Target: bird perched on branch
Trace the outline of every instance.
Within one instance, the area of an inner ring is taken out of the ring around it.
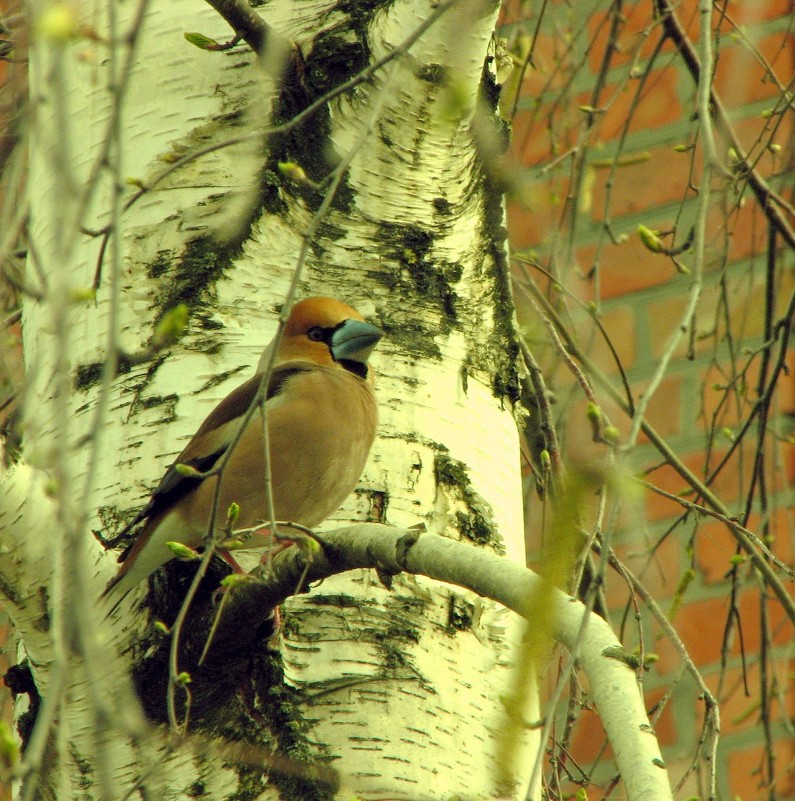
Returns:
[[[336,510],[357,484],[376,433],[377,409],[368,359],[383,332],[365,321],[355,309],[331,297],[314,297],[296,303],[290,312],[265,391],[275,521],[291,521],[311,529]],[[203,476],[229,457],[220,475],[220,492],[214,526],[224,526],[231,503],[239,506],[236,530],[271,521],[267,506],[262,407],[256,409],[241,432],[242,421],[256,398],[272,351],[273,342],[264,351],[255,375],[224,398],[211,412],[166,473],[146,506],[126,528],[126,532],[143,522],[135,541],[120,555],[121,568],[102,593],[119,599],[138,583],[175,556],[166,542],[179,542],[195,549],[205,542],[218,476]],[[248,547],[266,544],[256,538]]]

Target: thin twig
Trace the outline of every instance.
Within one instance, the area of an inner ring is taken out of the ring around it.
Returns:
[[[704,499],[707,505],[728,519],[732,517],[725,504],[709,489],[708,482],[702,481],[686,466],[673,449],[648,421],[642,420],[641,429],[670,466]],[[547,302],[544,306],[545,313],[554,324],[557,331],[565,341],[567,352],[581,363],[589,375],[629,417],[633,417],[630,405],[609,379],[581,352],[553,307]],[[790,620],[795,624],[795,603],[764,556],[749,537],[739,527],[729,529],[760,571],[778,599]],[[772,392],[779,376],[784,367],[789,332],[795,316],[795,292],[793,292],[784,320],[780,326],[780,334],[783,338],[775,371],[768,385],[768,392]]]
[[[782,199],[779,194],[772,190],[756,169],[751,168],[743,147],[734,130],[727,113],[717,93],[710,88],[709,101],[715,123],[720,133],[728,139],[731,145],[763,212],[790,247],[795,249],[795,232],[781,213]],[[655,0],[658,12],[662,17],[665,30],[680,52],[694,80],[699,84],[702,70],[702,65],[698,55],[676,15],[673,4],[668,0]]]

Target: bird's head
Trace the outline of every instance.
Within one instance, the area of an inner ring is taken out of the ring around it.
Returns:
[[[383,335],[380,329],[370,324],[352,307],[338,300],[328,297],[313,297],[298,302],[292,307],[279,348],[277,362],[297,360],[308,361],[327,366],[339,365],[363,377],[367,377],[367,361],[372,351]]]

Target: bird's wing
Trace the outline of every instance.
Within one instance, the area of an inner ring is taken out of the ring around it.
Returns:
[[[261,375],[257,374],[231,392],[212,410],[181,453],[165,473],[147,504],[125,528],[120,537],[127,533],[144,520],[158,516],[164,513],[186,494],[197,487],[205,479],[180,473],[174,468],[178,464],[184,464],[202,473],[211,470],[228,448],[235,436],[239,423],[254,400],[260,385]],[[265,400],[277,396],[290,376],[312,367],[292,362],[275,367],[269,381]],[[118,561],[123,563],[135,543],[130,543],[120,554]]]

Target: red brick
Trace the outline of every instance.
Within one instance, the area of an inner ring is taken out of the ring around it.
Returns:
[[[718,521],[713,520],[699,526],[695,539],[695,557],[696,565],[702,580],[706,585],[711,585],[725,581],[727,574],[731,568],[731,559],[735,554],[737,540],[728,529],[726,525]]]
[[[687,603],[682,606],[675,618],[674,625],[691,658],[700,667],[716,664],[720,658],[722,640],[728,609],[728,598],[719,598]],[[681,657],[668,639],[663,636],[656,643],[656,651],[660,657],[656,667],[660,673],[666,674],[677,670],[681,665]]]
[[[790,737],[784,737],[773,743],[773,751],[776,757],[777,778],[775,794],[769,791],[763,766],[766,764],[762,745],[730,750],[724,758],[727,762],[726,774],[728,779],[730,797],[739,799],[790,798],[795,794],[795,774],[792,770],[792,764],[795,757],[795,743]]]
[[[695,336],[692,342],[692,352],[699,354],[714,349],[716,345],[716,336],[721,342],[726,336],[726,317],[730,320],[732,338],[735,342],[752,337],[759,336],[763,334],[765,291],[765,278],[761,267],[757,270],[734,271],[725,281],[725,286],[714,283],[703,288],[698,303],[695,316]],[[689,281],[684,275],[681,280],[682,290],[680,294],[649,303],[647,308],[652,338],[652,353],[655,359],[659,358],[667,348],[671,336],[681,321],[688,304],[687,294]],[[795,285],[795,276],[788,270],[777,283],[777,291],[780,297],[788,297]],[[678,359],[684,358],[691,347],[691,338],[689,330],[681,339],[673,356]],[[738,360],[744,364],[749,358],[744,355]]]
[[[760,684],[759,661],[749,661],[744,668],[740,666],[726,669],[721,683],[719,673],[709,676],[704,680],[712,693],[717,699],[720,710],[722,736],[754,731],[761,723]],[[795,694],[788,692],[786,686],[779,688],[782,692],[770,692],[770,686],[774,683],[772,675],[768,680],[770,720],[773,724],[784,719],[791,719],[795,714]],[[781,660],[776,666],[776,675],[785,680],[795,669],[795,661]],[[718,696],[718,687],[722,684],[722,694]],[[783,698],[785,706],[782,710],[780,702]]]
[[[568,41],[556,30],[546,30],[542,27],[534,44],[532,54],[533,64],[529,64],[522,77],[521,97],[536,98],[547,93],[565,89],[569,85],[572,71],[579,64],[572,56]]]
[[[602,312],[598,319],[605,333],[603,335],[591,316],[583,316],[575,324],[574,328],[583,353],[603,372],[612,376],[619,371],[612,351],[616,353],[618,360],[625,370],[630,369],[635,363],[637,352],[635,341],[635,318],[631,307],[615,307],[609,311]],[[612,350],[605,339],[605,335],[612,345]]]
[[[622,21],[618,30],[616,41],[616,50],[612,56],[610,64],[614,67],[630,63],[636,58],[645,59],[651,56],[661,34],[660,25],[651,18],[651,7],[645,2],[626,4],[622,7]],[[611,17],[605,5],[605,12],[594,15],[588,24],[588,33],[590,44],[588,56],[588,65],[595,75],[600,70],[604,53],[607,46],[611,27]],[[663,52],[672,51],[673,45],[668,40],[663,47]]]
[[[731,567],[730,561],[736,552],[737,539],[725,523],[711,518],[699,526],[694,541],[696,566],[702,581],[708,586],[724,581]],[[765,536],[758,514],[751,515],[746,528],[765,541],[773,554],[786,565],[795,566],[793,560],[793,540],[792,511],[786,507],[780,507],[770,517],[768,532]]]
[[[601,298],[607,299],[627,294],[681,279],[670,259],[664,255],[651,253],[642,243],[637,235],[632,233],[625,241],[618,245],[607,242],[601,250],[600,263]],[[593,267],[596,250],[594,246],[590,245],[577,250],[578,263],[583,273],[587,273]],[[665,224],[656,227],[665,228]]]
[[[606,735],[600,719],[595,710],[583,710],[575,727],[571,744],[571,754],[579,764],[587,764],[591,762],[602,753],[610,753],[609,746],[603,748],[606,741]]]
[[[735,24],[744,26],[748,26],[769,20],[785,17],[789,18],[792,12],[792,0],[758,0],[755,2],[732,4],[731,15]]]
[[[609,84],[601,94],[597,106],[600,111],[600,120],[595,128],[599,141],[605,142],[615,138],[622,134],[627,119],[631,116],[628,133],[634,133],[677,123],[681,121],[687,113],[682,107],[678,98],[678,88],[681,74],[671,67],[652,71],[642,85],[640,81],[632,80],[625,84]],[[578,105],[589,105],[593,102],[590,93],[581,93],[577,100]]]
[[[577,385],[571,390],[579,396],[565,417],[565,421],[560,425],[561,435],[566,444],[566,460],[582,463],[605,457],[606,447],[603,443],[594,443],[591,424],[587,417],[587,402]],[[681,428],[681,406],[682,376],[672,375],[664,378],[648,405],[645,419],[664,437],[679,432]],[[600,408],[612,425],[619,429],[620,438],[624,438],[628,435],[631,423],[625,412],[596,386],[595,392]],[[633,389],[636,399],[645,388],[644,384],[634,384]],[[647,442],[647,437],[641,432],[638,439],[639,444]]]
[[[780,171],[784,165],[783,160],[786,156],[781,154],[774,156],[768,148],[770,144],[778,144],[785,155],[792,138],[794,122],[791,113],[772,113],[777,106],[772,100],[762,113],[743,117],[732,122],[732,128],[744,151],[755,161],[765,148],[761,161],[753,165],[764,178]]]
[[[708,244],[716,249],[719,259],[726,259],[725,243],[728,242],[728,261],[737,261],[764,252],[767,239],[767,218],[750,196],[746,202],[738,207],[732,208],[728,216],[720,205],[714,206],[708,216]]]
[[[512,198],[507,204],[508,224],[512,249],[515,251],[540,245],[550,240],[558,230],[563,210],[560,190],[565,191],[559,179],[552,179],[544,184],[538,184],[535,189],[520,201]]]
[[[691,167],[692,155],[690,151],[682,153],[675,152],[670,144],[648,151],[622,154],[622,163],[615,170],[608,214],[613,221],[624,215],[642,212],[655,207],[680,200],[684,197],[693,194],[687,189]],[[598,221],[604,219],[607,196],[606,184],[611,172],[610,166],[599,166],[596,171],[591,200],[591,218]]]
[[[501,3],[498,26],[502,26],[524,20],[528,20],[532,13],[532,9],[525,0],[506,0]]]
[[[637,577],[641,580],[644,586],[657,602],[670,601],[674,595],[682,574],[682,533],[678,530],[661,541],[641,533],[640,527],[635,526],[633,538],[612,544],[614,551],[623,564]],[[629,597],[629,591],[620,575],[611,571],[607,584],[606,595],[610,610],[620,610],[625,606]],[[646,651],[654,651],[656,645],[652,642],[645,642]],[[630,621],[629,628],[634,627],[634,623]],[[665,602],[663,608],[667,608]]]
[[[731,371],[726,364],[709,366],[700,373],[699,384],[701,392],[701,403],[698,412],[700,424],[706,430],[706,426],[713,426],[719,430],[724,427],[735,429],[741,420],[745,419],[750,411],[756,396],[755,387],[756,371],[750,368],[745,382],[739,381],[730,384],[731,377],[737,370]],[[744,366],[745,358],[738,368]]]
[[[526,166],[542,164],[563,153],[576,142],[576,132],[573,127],[581,122],[582,113],[568,110],[568,106],[574,107],[574,100],[568,101],[565,107],[543,108],[537,111],[525,109],[518,110],[512,121],[512,140],[509,153],[520,163]]]
[[[696,566],[703,582],[708,585],[722,582],[731,567],[730,559],[736,554],[737,540],[725,523],[712,519],[699,525],[694,541]],[[767,545],[775,556],[786,565],[794,566],[792,546],[793,540],[792,510],[787,507],[780,507],[771,515],[769,531],[767,537]],[[762,540],[766,539],[757,513],[749,518],[746,528]]]
[[[662,464],[644,477],[647,481],[673,495],[678,495],[688,489],[686,482],[670,464]],[[661,520],[666,518],[678,516],[683,510],[682,505],[649,490],[646,493],[646,509],[647,517],[651,520]],[[721,478],[711,489],[723,500],[730,499],[737,496],[736,479],[732,476]],[[696,477],[703,480],[704,476],[704,455],[700,453],[694,453],[686,456],[679,454],[680,459]],[[715,454],[711,463],[716,465],[720,454]],[[684,499],[693,499],[693,493],[683,494]]]
[[[728,596],[685,603],[676,616],[674,625],[691,658],[701,668],[719,665],[730,600]],[[739,657],[744,651],[746,658],[760,649],[759,594],[756,588],[741,591],[737,604],[739,630],[736,617],[730,627],[728,657],[733,658]],[[781,605],[774,599],[766,604],[770,637],[774,645],[790,644],[792,638],[792,628]],[[662,637],[656,645],[660,659],[657,665],[662,674],[676,670],[681,664],[680,656],[668,640]]]
[[[679,732],[675,723],[673,712],[674,708],[674,699],[669,699],[661,714],[653,722],[654,731],[661,748],[675,748],[680,751],[686,744],[683,740],[683,733]],[[667,689],[658,688],[647,692],[644,695],[647,711],[654,710],[655,705],[660,702]],[[650,712],[650,719],[657,713]]]
[[[792,9],[790,0],[754,0],[754,2],[732,4],[728,9],[734,24],[746,26],[781,17],[788,17]],[[679,0],[675,8],[680,22],[692,38],[698,38],[698,27],[697,14],[698,0]],[[723,33],[728,33],[734,26],[727,19],[723,19]],[[721,18],[719,14],[713,13],[713,24],[717,23]]]
[[[755,513],[750,516],[747,528],[755,533],[764,540],[776,557],[786,564],[795,568],[795,510],[785,506],[779,506],[769,517],[769,524],[767,534],[764,534],[759,513]]]
[[[726,106],[731,109],[768,97],[779,97],[780,90],[774,81],[769,78],[766,68],[761,64],[746,42],[734,37],[723,37],[716,68],[713,86]],[[767,61],[783,84],[787,84],[795,66],[792,57],[794,41],[791,32],[783,32],[760,37],[749,36],[753,46]],[[759,5],[755,3],[747,3],[748,6]]]

